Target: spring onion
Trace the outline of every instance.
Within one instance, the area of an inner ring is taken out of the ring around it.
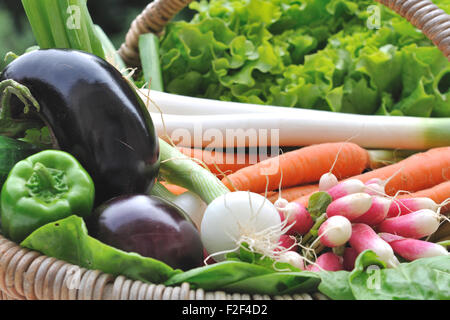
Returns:
[[[196,194],[204,201],[208,204],[218,197],[223,195],[229,192],[228,188],[220,182],[215,175],[196,162],[192,160],[164,141],[160,139],[160,155],[161,159],[160,176],[170,183],[172,183],[187,189]]]

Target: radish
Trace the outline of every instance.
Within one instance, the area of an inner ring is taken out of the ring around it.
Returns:
[[[309,232],[313,225],[314,225],[314,221],[311,216],[306,207],[296,202],[290,202],[284,209],[280,211],[281,219],[283,221],[287,220],[287,225],[290,229],[285,234],[292,235],[303,235]]]
[[[400,237],[396,239],[396,236],[385,233],[379,233],[380,237],[387,241],[393,249],[396,254],[409,261],[413,261],[417,259],[433,257],[438,256],[445,256],[450,255],[446,248],[438,244],[421,240],[404,238]]]
[[[279,250],[282,248],[292,251],[296,251],[297,249],[297,244],[295,239],[293,236],[289,236],[289,235],[284,234],[280,236],[279,245],[281,248],[277,250]]]
[[[275,201],[274,205],[279,211],[285,208],[289,203],[286,199],[280,198]]]
[[[333,200],[336,200],[340,198],[351,194],[360,193],[364,192],[365,188],[365,187],[364,183],[359,180],[355,179],[350,179],[339,183],[335,186],[327,190],[328,194],[332,197]]]
[[[366,250],[371,250],[375,252],[382,261],[386,262],[389,267],[392,267],[398,265],[398,261],[394,254],[393,250],[390,245],[379,236],[377,234],[371,227],[365,224],[358,223],[352,225],[352,235],[349,241],[351,247],[355,249],[359,254]]]
[[[332,216],[323,223],[320,227],[318,232],[320,241],[323,245],[332,248],[340,246],[345,244],[350,239],[352,230],[351,222],[346,218],[342,216]]]
[[[330,172],[329,173],[323,174],[320,179],[319,182],[319,191],[327,191],[332,188],[339,184],[338,180],[335,175]]]
[[[369,210],[372,205],[372,197],[365,193],[354,193],[335,200],[328,205],[326,212],[328,218],[338,215],[346,217],[348,220],[352,221],[365,213]]]
[[[237,192],[228,193],[218,197],[209,204],[205,212],[201,225],[201,236],[204,247],[214,258],[217,262],[224,261],[226,252],[234,252],[239,249],[240,245],[244,242],[248,244],[250,249],[268,256],[273,256],[275,248],[279,247],[279,240],[282,233],[283,235],[283,226],[278,212],[274,205],[263,196],[255,193],[241,191]]]
[[[371,195],[375,195],[382,196],[386,195],[385,188],[388,183],[404,169],[402,168],[401,168],[395,172],[392,176],[385,180],[383,180],[379,178],[372,178],[365,182],[366,188],[365,186],[364,192],[365,192]]]
[[[397,199],[393,201],[388,212],[387,217],[390,218],[411,213],[423,209],[429,209],[436,212],[439,208],[439,206],[436,202],[429,198],[423,197],[419,197],[417,198],[411,198]]]
[[[305,270],[305,266],[303,257],[298,253],[294,251],[287,251],[282,253],[278,256],[276,260],[279,262],[281,262],[290,264],[295,267],[302,270]]]
[[[431,235],[438,230],[440,223],[440,215],[432,210],[428,209],[422,209],[409,214],[387,219],[380,223],[377,228],[379,232],[390,233],[407,238],[419,239]]]
[[[369,194],[370,195],[385,195],[385,186],[379,183],[366,183],[365,185],[364,192]]]
[[[389,243],[394,241],[399,240],[406,239],[406,238],[396,235],[388,233],[381,232],[377,234],[384,240]]]
[[[315,272],[324,271],[339,271],[343,270],[343,258],[331,252],[327,252],[320,255],[317,259],[315,263],[316,264],[309,265],[306,269],[309,271]]]
[[[390,207],[392,200],[384,197],[378,196],[372,196],[372,205],[368,211],[359,217],[352,221],[358,223],[362,223],[366,224],[370,226],[374,226],[382,222],[386,217]]]
[[[348,271],[352,271],[355,267],[355,263],[358,256],[358,251],[351,247],[346,247],[348,248],[345,248],[343,256],[343,265],[344,269]]]

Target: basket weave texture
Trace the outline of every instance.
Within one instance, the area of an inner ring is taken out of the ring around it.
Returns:
[[[89,270],[43,255],[38,252],[28,250],[5,238],[0,235],[0,300],[273,300],[329,300],[326,296],[320,293],[287,295],[270,297],[266,295],[232,294],[221,291],[207,292],[201,289],[191,289],[189,284],[185,283],[178,287],[169,287],[130,280],[122,276],[115,277],[97,270]],[[429,0],[376,0],[404,17],[425,34],[443,53],[450,60],[450,16],[440,9]],[[160,35],[169,21],[193,0],[156,0],[148,5],[144,10],[132,23],[124,44],[119,48],[119,53],[129,67],[135,67],[140,65],[138,45],[139,35],[151,32]]]
[[[37,252],[23,248],[5,238],[0,235],[0,300],[273,300],[328,300],[325,296],[319,293],[278,296],[271,297],[266,295],[230,294],[222,291],[206,292],[202,289],[192,290],[187,282],[178,287],[169,287],[130,280],[122,276],[115,277],[97,270],[88,270],[51,257],[44,256]]]

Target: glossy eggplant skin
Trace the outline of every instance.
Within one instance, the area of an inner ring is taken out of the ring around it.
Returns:
[[[75,156],[92,177],[96,187],[96,203],[100,204],[119,195],[150,192],[159,171],[159,143],[150,115],[145,105],[136,92],[116,68],[100,58],[84,52],[73,50],[49,49],[31,52],[19,57],[7,66],[1,75],[0,80],[12,79],[29,88],[32,94],[39,103],[41,108],[39,116],[49,128],[57,144],[58,148]],[[12,103],[12,110],[24,107],[17,98]]]
[[[97,220],[98,228],[97,239],[120,250],[137,253],[145,257],[153,258],[164,262],[173,268],[186,271],[203,265],[203,246],[199,232],[183,210],[169,202],[159,197],[143,195],[131,195],[118,197],[107,202],[98,207],[94,214]]]

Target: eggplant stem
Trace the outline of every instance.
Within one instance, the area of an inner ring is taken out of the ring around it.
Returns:
[[[5,55],[4,59],[5,63],[9,58],[12,58],[14,60],[18,58],[19,56],[13,52],[9,51],[11,52],[9,52]]]
[[[40,109],[40,106],[36,99],[33,96],[28,88],[15,81],[10,79],[0,82],[0,93],[2,97],[1,101],[2,103],[0,114],[0,119],[11,118],[11,107],[10,102],[12,94],[18,97],[24,105],[24,113],[26,114],[30,112],[30,106],[34,107],[39,113]]]

